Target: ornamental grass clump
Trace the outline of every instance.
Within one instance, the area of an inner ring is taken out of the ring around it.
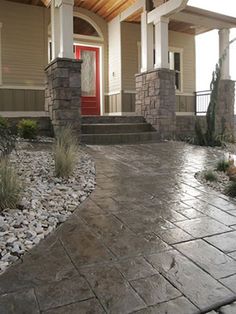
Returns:
[[[215,173],[211,170],[209,170],[205,172],[204,175],[204,179],[207,181],[213,182],[217,181],[217,177]]]
[[[229,169],[230,165],[230,162],[228,160],[222,159],[218,161],[216,166],[216,170],[221,172],[225,172]]]
[[[19,201],[22,189],[21,183],[20,182],[18,176],[10,164],[9,160],[6,158],[1,158],[0,161],[0,211],[2,211],[8,208],[15,209]]]
[[[55,173],[56,177],[67,178],[72,174],[76,163],[76,161],[78,150],[78,142],[76,137],[71,128],[72,127],[66,127],[58,131],[56,137],[56,142],[54,145],[54,153],[55,169]]]

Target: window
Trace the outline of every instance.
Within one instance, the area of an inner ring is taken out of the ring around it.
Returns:
[[[73,21],[74,34],[82,35],[87,36],[100,37],[100,36],[95,28],[87,21],[86,20],[79,17],[74,16]]]
[[[169,57],[169,63],[170,69],[175,71],[175,82],[176,90],[181,91],[182,91],[182,53],[180,50],[178,51],[170,49],[168,59]]]

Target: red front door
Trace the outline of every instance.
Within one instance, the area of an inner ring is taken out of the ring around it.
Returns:
[[[83,60],[81,71],[81,90],[82,94],[81,115],[100,115],[100,82],[99,71],[100,73],[99,66],[99,48],[90,47],[84,46],[75,46],[75,51],[76,59],[80,59]]]

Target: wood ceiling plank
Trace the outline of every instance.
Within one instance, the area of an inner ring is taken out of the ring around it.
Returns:
[[[74,5],[77,7],[81,7],[91,11],[99,15],[103,18],[109,21],[118,15],[124,10],[136,2],[136,0],[75,0],[75,1]],[[7,0],[9,1],[27,4],[35,5],[40,6],[44,6],[48,7],[50,3],[50,0]],[[133,20],[134,21],[139,21],[139,17],[134,15]]]
[[[50,0],[41,0],[41,1],[47,8],[49,6],[50,2]]]
[[[107,14],[103,17],[108,21],[109,21],[113,19],[115,17],[120,13],[126,9],[135,2],[135,0],[131,0],[129,1],[125,1],[117,7],[114,11],[107,15]]]
[[[97,0],[93,1],[95,0],[90,0],[90,4],[88,6],[88,10],[90,10],[94,12],[96,12],[96,10],[101,8],[104,4],[104,0],[100,0],[96,1]]]
[[[118,7],[125,2],[123,1],[125,0],[114,0],[116,1],[112,0],[114,1],[109,1],[98,11],[96,12],[99,14],[104,15],[102,16],[108,15],[112,12]]]
[[[102,15],[105,19],[109,16],[113,14],[116,16],[117,15],[123,11],[126,8],[133,4],[136,1],[130,0],[113,0],[108,2],[101,10],[97,11],[97,14]]]

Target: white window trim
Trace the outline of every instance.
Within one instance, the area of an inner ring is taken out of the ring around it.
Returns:
[[[183,48],[171,47],[169,47],[169,52],[175,53],[173,52],[180,53],[180,81],[181,89],[176,89],[176,93],[180,93],[179,94],[183,92],[183,80],[184,82],[183,75]]]
[[[2,85],[2,33],[1,35],[2,31],[2,25],[3,25],[0,21],[0,85]]]

